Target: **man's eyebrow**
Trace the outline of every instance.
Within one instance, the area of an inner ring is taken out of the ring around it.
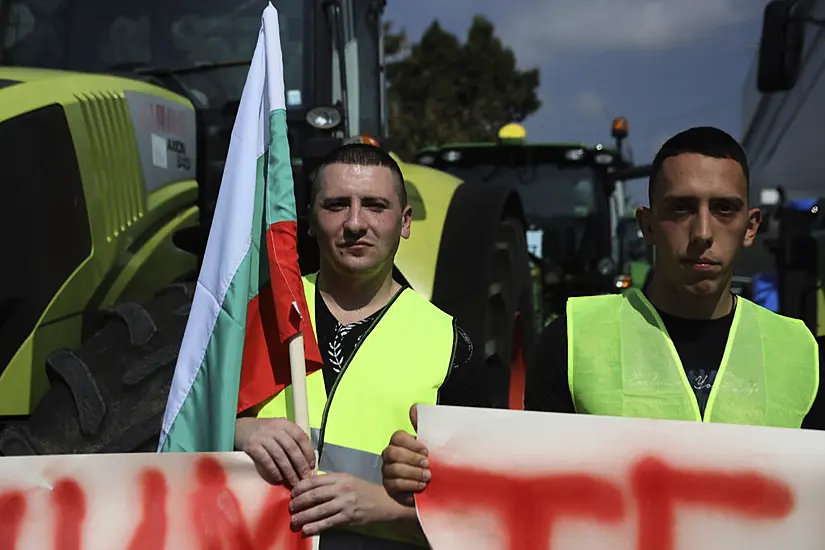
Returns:
[[[663,197],[663,200],[670,202],[679,201],[699,202],[701,198],[694,195],[690,195],[668,194]],[[726,202],[744,206],[745,202],[741,197],[735,196],[718,196],[707,199],[711,202]]]
[[[335,195],[333,196],[327,196],[322,198],[321,202],[325,203],[332,202],[337,202],[344,201],[348,202],[352,199],[350,195]],[[376,202],[389,203],[392,201],[386,197],[380,196],[366,195],[359,198],[365,202]]]
[[[364,201],[369,201],[387,203],[392,202],[388,198],[381,196],[375,196],[369,195],[362,197],[363,202]]]
[[[744,205],[745,201],[741,197],[735,196],[723,196],[719,197],[715,197],[711,198],[711,201],[723,202],[727,202]]]

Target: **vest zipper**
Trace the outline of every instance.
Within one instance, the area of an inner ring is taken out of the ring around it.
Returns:
[[[336,378],[327,400],[322,414],[321,425],[319,430],[318,445],[318,467],[320,467],[321,456],[323,451],[325,431],[329,411],[335,392],[347,369],[363,343],[364,343],[375,327],[381,320],[391,306],[406,288],[401,288],[380,311],[380,313],[373,321],[365,332],[361,339],[357,343],[353,350],[347,358]]]

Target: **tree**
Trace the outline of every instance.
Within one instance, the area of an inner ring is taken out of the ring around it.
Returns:
[[[483,16],[475,16],[464,44],[454,35],[445,31],[435,19],[417,44],[411,44],[404,31],[393,32],[391,23],[385,23],[385,52],[387,63],[389,129],[399,155],[408,158],[423,147],[451,142],[488,141],[494,139],[499,128],[510,122],[520,122],[539,109],[541,103],[537,96],[539,69],[518,70],[515,54],[496,37],[494,25]]]

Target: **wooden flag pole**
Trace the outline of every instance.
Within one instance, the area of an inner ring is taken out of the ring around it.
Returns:
[[[288,345],[291,374],[291,382],[293,397],[293,411],[295,422],[311,439],[310,425],[309,424],[306,366],[303,335],[300,331],[290,340]]]
[[[291,377],[291,382],[293,397],[293,417],[297,425],[312,439],[309,421],[306,365],[303,334],[299,331],[288,343]],[[320,536],[311,537],[312,550],[320,550]],[[315,458],[316,468],[313,472],[313,475],[317,473],[317,469],[319,462],[319,455],[315,449]]]

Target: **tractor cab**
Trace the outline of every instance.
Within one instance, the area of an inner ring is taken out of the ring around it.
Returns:
[[[611,148],[598,144],[528,142],[525,129],[520,124],[508,124],[500,129],[497,140],[493,142],[448,144],[423,150],[416,155],[416,162],[448,172],[473,185],[482,185],[486,182],[504,182],[516,186],[522,199],[528,227],[527,237],[532,259],[541,274],[542,306],[547,314],[562,313],[567,297],[616,292],[625,287],[620,255],[621,237],[618,232],[620,218],[625,213],[623,185],[612,176],[614,170],[625,168],[631,164],[621,153],[621,141],[627,136],[627,121],[621,117],[614,122],[612,130],[619,146]]]
[[[197,120],[196,150],[178,157],[193,162],[199,187],[200,235],[190,235],[189,246],[201,251],[213,216],[234,120],[262,21],[261,15],[269,0],[228,3],[215,0],[0,0],[0,66],[9,66],[116,75],[157,84],[187,98],[194,106]],[[312,162],[344,139],[364,134],[383,135],[385,114],[382,63],[382,16],[386,0],[270,0],[278,11],[283,57],[289,137],[299,203],[309,195],[301,175],[310,169]],[[166,113],[161,109],[151,114],[162,123]]]
[[[235,118],[262,23],[262,13],[269,2],[278,10],[289,138],[297,201],[301,266],[306,272],[318,265],[315,241],[307,236],[306,200],[309,191],[305,175],[315,160],[346,139],[363,134],[381,135],[385,124],[382,39],[384,0],[248,0],[232,3],[208,0],[0,0],[0,180],[4,185],[2,217],[13,238],[4,243],[7,254],[17,264],[0,295],[0,415],[26,415],[46,390],[45,358],[57,348],[76,348],[95,328],[102,309],[122,300],[146,301],[171,282],[191,280],[203,255],[214,213]]]

